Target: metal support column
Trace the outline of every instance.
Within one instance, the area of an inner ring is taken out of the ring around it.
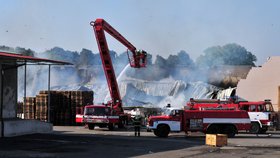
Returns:
[[[50,116],[50,110],[51,112],[50,107],[50,75],[51,65],[49,65],[48,76],[48,120],[47,118],[48,122],[52,121],[50,119],[51,114]]]
[[[0,94],[1,92],[0,97],[0,111],[1,127],[1,136],[3,139],[4,135],[4,127],[3,112],[3,84],[4,86],[3,82],[4,78],[3,75],[4,77],[4,71],[2,66],[3,66],[1,63],[0,67],[0,71],[1,75],[0,78],[1,76],[0,81],[1,81],[0,84],[1,91]]]
[[[26,76],[27,71],[27,67],[25,62],[24,69],[24,92],[23,105],[22,110],[23,108],[23,117],[25,120],[25,115],[24,111],[25,113],[25,109],[26,105],[25,107],[26,103],[26,85],[27,79],[26,81],[27,74]],[[35,118],[35,115],[34,116]]]

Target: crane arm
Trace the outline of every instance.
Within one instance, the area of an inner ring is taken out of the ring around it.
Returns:
[[[97,30],[102,29],[102,31],[106,31],[108,33],[116,39],[125,46],[128,47],[126,48],[132,52],[132,58],[129,57],[129,62],[131,67],[138,68],[145,67],[146,65],[146,58],[147,54],[145,51],[141,50],[137,50],[135,46],[134,46],[126,39],[116,30],[108,23],[103,19],[96,19],[96,21],[92,21],[90,24],[95,28],[95,33],[96,31]]]
[[[133,55],[131,60],[129,57],[130,66],[136,68],[146,67],[146,59],[147,53],[144,51],[139,51],[127,40],[117,31],[103,19],[96,19],[96,21],[90,23],[93,28],[100,53],[102,63],[106,78],[108,86],[112,100],[110,103],[112,106],[115,112],[120,114],[123,113],[122,103],[120,95],[116,78],[108,46],[105,35],[105,31],[108,33],[128,48],[132,53]]]

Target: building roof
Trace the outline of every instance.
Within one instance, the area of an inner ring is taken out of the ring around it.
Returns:
[[[42,58],[38,58],[30,56],[27,56],[19,54],[4,52],[0,51],[0,60],[7,62],[17,61],[15,62],[20,63],[31,63],[40,64],[57,65],[72,65],[72,63],[61,61],[46,59]]]

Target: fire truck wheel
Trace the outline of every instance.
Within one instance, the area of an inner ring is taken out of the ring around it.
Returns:
[[[207,132],[205,133],[210,134],[216,134],[220,133],[220,129],[218,125],[211,125],[211,126],[207,128]]]
[[[159,137],[168,137],[169,131],[170,133],[170,128],[166,125],[159,125],[157,128],[156,132],[157,131],[156,133],[158,133],[154,135],[157,135]]]
[[[235,136],[236,132],[236,128],[235,127],[231,125],[227,125],[224,130],[224,133],[228,135],[229,138],[233,138]]]
[[[159,133],[157,129],[153,130],[154,134],[159,137]]]
[[[89,131],[90,130],[94,130],[95,126],[94,124],[88,124]]]
[[[124,124],[125,123],[122,122],[118,123],[118,128],[124,128]]]
[[[250,133],[256,134],[259,133],[260,129],[259,123],[255,122],[252,122],[251,125]]]
[[[110,131],[114,130],[114,124],[112,123],[111,122],[108,126],[108,127]]]
[[[259,132],[261,134],[265,134],[267,132],[268,128],[266,127],[267,128],[263,127],[265,128],[261,128]]]

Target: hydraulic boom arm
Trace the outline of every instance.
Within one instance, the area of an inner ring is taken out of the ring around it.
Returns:
[[[90,23],[93,28],[95,33],[96,39],[100,53],[101,58],[103,67],[107,81],[107,82],[112,100],[111,103],[113,108],[116,113],[123,113],[122,103],[120,95],[116,78],[111,59],[110,54],[105,35],[105,31],[108,33],[124,45],[132,52],[132,58],[128,57],[129,58],[130,66],[136,68],[146,67],[146,58],[147,54],[146,52],[141,50],[139,51],[127,40],[117,31],[103,19],[96,19],[96,21]]]

